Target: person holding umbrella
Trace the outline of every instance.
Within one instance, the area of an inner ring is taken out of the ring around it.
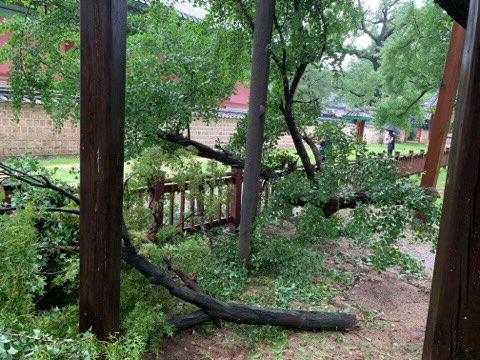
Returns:
[[[396,127],[392,125],[385,125],[384,128],[387,132],[386,142],[387,146],[387,150],[388,156],[392,156],[395,148],[396,137],[395,135],[397,131]]]

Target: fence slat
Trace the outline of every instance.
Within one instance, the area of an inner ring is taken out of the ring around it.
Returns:
[[[174,214],[175,198],[175,194],[173,191],[170,195],[169,208],[169,225],[173,225],[174,223]]]
[[[184,232],[185,228],[185,191],[183,190],[181,190],[180,195],[180,215],[179,213],[180,228],[181,232]]]

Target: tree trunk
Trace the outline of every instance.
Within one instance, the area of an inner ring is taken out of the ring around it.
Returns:
[[[122,256],[124,260],[145,276],[151,284],[162,286],[168,290],[171,295],[195,305],[203,310],[196,312],[185,317],[178,317],[173,319],[173,325],[180,329],[201,324],[208,321],[212,318],[242,324],[280,326],[288,329],[313,331],[318,330],[351,330],[356,324],[356,319],[354,315],[313,311],[266,309],[242,304],[222,302],[205,294],[194,291],[184,286],[179,285],[169,277],[136,252],[127,239],[123,248]]]
[[[254,35],[250,98],[249,107],[244,178],[241,217],[239,239],[239,256],[245,263],[249,259],[251,243],[251,235],[254,219],[257,212],[260,195],[260,182],[262,153],[264,130],[265,114],[267,103],[270,57],[268,49],[271,42],[275,4],[275,0],[257,0]]]
[[[310,161],[309,156],[304,145],[302,137],[296,125],[293,117],[292,110],[291,106],[286,105],[288,106],[284,109],[282,109],[286,123],[292,139],[305,171],[306,175],[309,180],[313,180],[315,177],[315,170]]]
[[[307,135],[305,134],[304,133],[303,138],[304,140],[310,148],[314,156],[317,169],[320,169],[321,165],[323,161],[322,157],[318,148],[314,140]]]

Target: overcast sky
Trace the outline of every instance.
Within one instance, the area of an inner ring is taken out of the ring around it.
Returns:
[[[192,16],[200,18],[204,16],[206,12],[204,9],[200,9],[193,6],[190,1],[186,0],[185,1],[177,0],[175,3],[175,7],[180,11]],[[372,10],[377,9],[381,0],[361,0],[362,4],[366,7]],[[415,0],[416,4],[420,4],[424,2],[424,0]],[[168,2],[173,0],[165,0]]]
[[[191,16],[199,18],[203,18],[206,13],[205,9],[198,8],[193,6],[191,0],[165,0],[165,2],[170,2],[174,3],[175,8],[181,12]],[[363,6],[368,9],[373,10],[378,9],[381,0],[361,0]],[[361,48],[367,47],[371,41],[367,35],[355,40],[356,45]],[[422,4],[426,0],[414,0],[418,5]]]

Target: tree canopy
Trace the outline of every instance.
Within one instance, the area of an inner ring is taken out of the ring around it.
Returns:
[[[409,127],[412,117],[422,121],[426,118],[422,110],[422,104],[430,97],[434,96],[439,88],[449,41],[452,25],[451,19],[432,1],[428,1],[423,7],[415,7],[413,2],[402,7],[400,16],[396,19],[396,32],[386,43],[382,55],[382,63],[381,72],[383,83],[384,98],[377,108],[376,118],[381,123],[394,123],[402,127]]]
[[[214,28],[204,21],[192,21],[184,19],[172,9],[158,1],[154,1],[139,12],[130,12],[129,18],[126,103],[126,146],[129,155],[138,154],[143,148],[159,143],[158,132],[183,132],[194,117],[210,120],[215,120],[220,102],[231,94],[236,83],[244,78],[248,56],[247,41],[239,30],[219,27]],[[10,76],[11,96],[14,109],[18,111],[23,105],[24,97],[33,99],[36,93],[40,94],[43,106],[58,126],[67,121],[77,122],[79,118],[79,83],[80,59],[79,36],[79,10],[78,1],[68,0],[60,2],[52,2],[46,11],[42,8],[33,8],[27,17],[17,17],[6,21],[2,28],[13,33],[7,45],[1,49],[1,59],[13,62]]]

